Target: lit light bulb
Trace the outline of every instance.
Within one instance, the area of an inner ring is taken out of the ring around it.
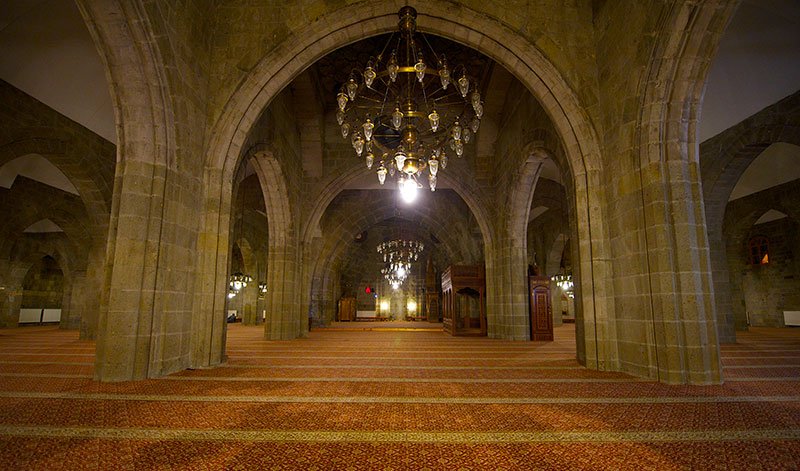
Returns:
[[[400,192],[403,199],[406,203],[412,203],[416,199],[417,193],[417,185],[416,181],[411,178],[407,178],[401,182]]]
[[[354,79],[352,77],[348,82],[346,86],[348,94],[350,100],[355,100],[358,86]]]
[[[466,98],[469,88],[469,79],[465,76],[467,75],[461,75],[463,76],[457,80],[460,92],[463,98]]]
[[[380,185],[383,185],[385,182],[387,171],[385,167],[384,167],[382,163],[381,165],[377,170],[377,174]]]
[[[431,131],[435,133],[437,131],[439,123],[440,118],[438,112],[434,109],[428,116],[430,122],[431,130]]]
[[[452,136],[455,141],[461,140],[462,128],[458,120],[456,120],[451,131]]]
[[[475,117],[472,121],[471,124],[471,128],[473,132],[473,133],[477,133],[480,125],[480,121],[479,118]]]
[[[392,126],[397,130],[399,129],[402,124],[403,114],[399,107],[398,108],[397,106],[392,114]]]
[[[402,149],[399,149],[396,154],[395,156],[395,160],[397,169],[398,170],[402,171],[406,158],[406,156]]]
[[[406,276],[406,270],[401,265],[396,271],[396,273],[398,277],[403,278]]]
[[[370,141],[372,137],[373,133],[374,125],[368,117],[366,121],[363,125],[364,135],[367,141]]]
[[[441,81],[442,89],[446,90],[449,85],[450,81],[450,73],[445,60],[444,59],[442,65],[439,71]]]
[[[345,92],[341,90],[337,96],[337,101],[340,111],[344,111],[346,107],[348,100],[347,94],[343,93]]]
[[[428,162],[429,169],[431,175],[436,176],[437,172],[438,172],[439,162],[435,157],[432,157]]]
[[[423,60],[422,53],[419,53],[417,62],[414,66],[415,73],[417,78],[420,83],[422,83],[425,75],[426,65]]]
[[[480,93],[476,90],[475,89],[470,96],[471,103],[473,107],[474,108],[478,108],[477,107],[480,103]]]
[[[372,152],[368,152],[366,155],[366,165],[368,169],[371,169],[374,162],[374,155]]]
[[[436,190],[437,179],[437,175],[430,174],[428,177],[429,181],[429,185],[432,192]]]
[[[370,62],[365,70],[363,75],[364,77],[365,85],[370,88],[372,84],[377,75],[373,68],[372,67],[372,63]]]
[[[397,290],[399,288],[399,284],[397,282],[393,282],[391,285],[394,290]]]

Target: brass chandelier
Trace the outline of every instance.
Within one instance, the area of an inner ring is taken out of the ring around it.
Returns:
[[[396,239],[381,243],[377,247],[377,252],[383,255],[383,261],[385,265],[381,272],[392,287],[396,289],[404,282],[411,270],[411,263],[418,260],[419,255],[424,249],[424,244],[420,241],[401,239]]]
[[[352,71],[349,78],[337,94],[337,119],[343,138],[349,139],[358,157],[364,157],[367,167],[371,169],[376,161],[378,181],[383,186],[387,176],[396,177],[401,194],[407,202],[413,201],[425,172],[431,192],[436,189],[438,171],[446,168],[449,151],[461,158],[466,144],[478,130],[484,109],[476,80],[468,75],[466,68],[460,64],[451,69],[444,55],[436,53],[425,36],[416,31],[416,10],[408,5],[399,10],[398,33],[393,33],[378,55],[369,59],[366,66]]]

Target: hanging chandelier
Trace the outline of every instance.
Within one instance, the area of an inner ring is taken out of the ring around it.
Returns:
[[[388,175],[396,178],[402,196],[406,202],[414,201],[425,172],[431,192],[436,190],[438,170],[447,168],[448,151],[461,158],[466,144],[478,130],[484,109],[476,79],[468,75],[466,68],[460,64],[451,69],[444,55],[436,53],[425,36],[416,31],[416,10],[408,5],[399,10],[398,33],[393,34],[376,57],[371,57],[365,66],[352,71],[348,80],[341,88],[336,97],[338,106],[337,119],[343,138],[349,139],[357,156],[365,158],[367,168],[372,168],[376,161],[378,182],[383,185]]]
[[[377,246],[378,253],[383,255],[383,261],[386,266],[380,271],[395,290],[404,282],[411,270],[411,263],[418,260],[419,255],[424,249],[424,244],[419,241],[403,239],[397,239],[383,242]]]
[[[574,292],[573,290],[574,286],[571,274],[557,274],[550,279],[555,282],[558,287],[567,294],[570,298],[574,298]]]
[[[229,287],[237,293],[247,286],[252,281],[252,277],[248,275],[243,274],[238,271],[230,276]]]

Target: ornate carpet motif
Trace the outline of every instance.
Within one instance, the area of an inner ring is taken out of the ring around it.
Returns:
[[[585,370],[575,361],[574,326],[559,327],[555,343],[525,343],[473,338],[453,338],[436,331],[332,329],[312,332],[307,340],[263,341],[261,328],[233,325],[228,332],[228,363],[215,369],[180,372],[165,378],[127,383],[101,384],[93,381],[94,343],[77,340],[77,333],[40,326],[0,331],[0,469],[638,469],[800,469],[800,330],[755,329],[739,335],[739,343],[721,347],[726,383],[712,386],[670,386],[614,373]]]

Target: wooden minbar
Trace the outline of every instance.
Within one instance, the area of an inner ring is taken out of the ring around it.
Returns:
[[[536,341],[553,341],[554,337],[550,287],[550,281],[549,277],[543,276],[529,276],[529,302],[531,334],[531,340]]]
[[[341,297],[338,303],[338,321],[352,321],[356,320],[356,297]]]
[[[443,325],[444,330],[454,336],[485,336],[487,332],[485,305],[485,270],[483,266],[469,266],[453,265],[444,270],[442,274],[442,303]]]

